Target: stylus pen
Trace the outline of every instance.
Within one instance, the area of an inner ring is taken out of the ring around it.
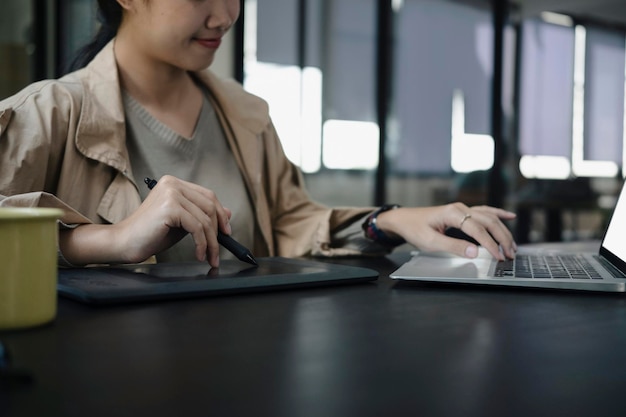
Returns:
[[[218,231],[217,239],[219,244],[221,245],[233,254],[240,260],[256,266],[259,266],[256,260],[250,251],[250,250],[238,242],[230,236],[224,234],[220,231]],[[157,181],[147,177],[143,180],[151,190],[155,185],[156,187]]]

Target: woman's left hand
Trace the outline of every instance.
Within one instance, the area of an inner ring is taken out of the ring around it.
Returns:
[[[509,230],[502,220],[511,220],[516,217],[515,213],[489,206],[480,206],[470,207],[458,202],[441,206],[410,208],[399,208],[380,213],[377,219],[377,226],[387,234],[400,236],[420,250],[431,251],[445,251],[469,258],[475,258],[478,254],[478,246],[466,240],[446,236],[445,231],[450,227],[456,227],[471,237],[488,250],[491,255],[500,260],[514,257],[517,247]]]

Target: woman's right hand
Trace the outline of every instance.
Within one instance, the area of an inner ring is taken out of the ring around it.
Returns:
[[[138,263],[174,245],[188,233],[192,235],[196,248],[195,256],[199,260],[207,260],[212,267],[219,267],[219,245],[217,239],[218,230],[230,235],[230,210],[222,206],[214,192],[192,183],[184,181],[172,176],[163,176],[137,210],[127,218],[115,225],[83,225],[69,231],[62,231],[60,238],[61,250],[68,262],[75,264],[98,263]],[[109,235],[107,240],[104,235]]]

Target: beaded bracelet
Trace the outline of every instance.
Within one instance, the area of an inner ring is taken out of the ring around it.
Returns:
[[[379,214],[389,210],[395,209],[401,206],[397,204],[387,204],[382,206],[377,210],[368,216],[367,219],[363,222],[362,227],[366,237],[378,243],[392,247],[405,243],[404,239],[399,237],[391,238],[384,232],[377,227],[376,221]]]

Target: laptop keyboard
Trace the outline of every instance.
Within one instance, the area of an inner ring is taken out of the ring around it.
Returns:
[[[495,277],[535,278],[538,279],[603,279],[595,268],[582,255],[517,255],[516,258],[498,262],[495,273]]]

